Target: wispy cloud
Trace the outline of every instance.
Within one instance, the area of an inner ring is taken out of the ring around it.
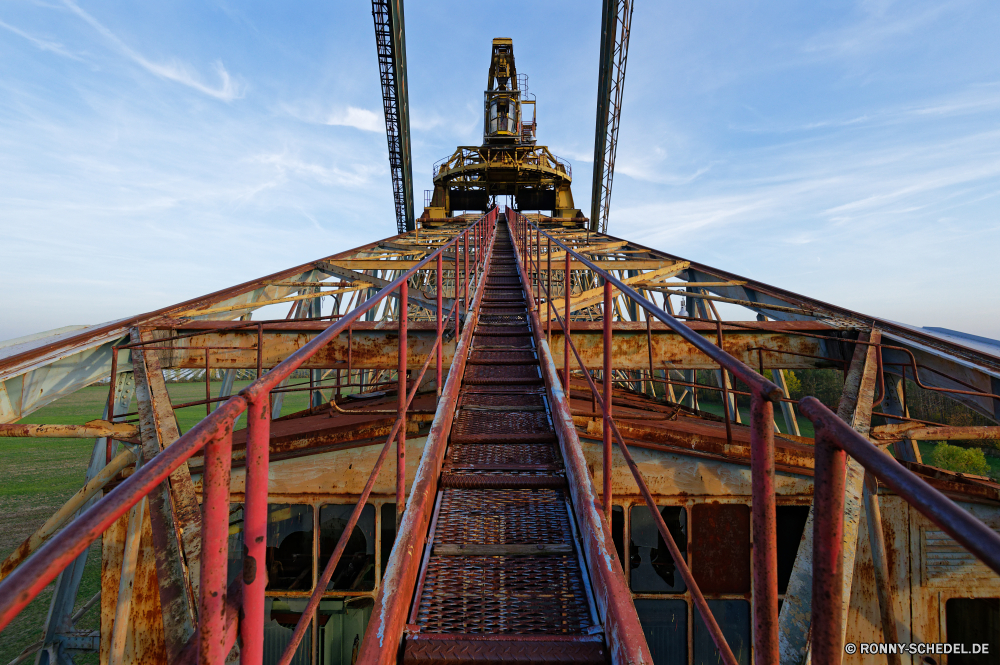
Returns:
[[[42,39],[31,35],[7,23],[0,21],[0,27],[5,29],[27,40],[41,50],[50,52],[76,60],[82,60],[79,56],[67,50],[62,44]]]
[[[922,10],[913,7],[911,3],[907,2],[895,5],[901,10],[897,13],[891,12],[894,2],[881,0],[876,1],[862,0],[859,4],[864,17],[860,20],[845,27],[825,32],[806,42],[803,47],[803,52],[839,56],[858,55],[872,50],[889,48],[894,41],[914,32],[948,12],[958,8],[962,2],[936,3]]]
[[[71,0],[63,0],[64,4],[73,12],[96,30],[123,54],[140,66],[158,77],[184,85],[217,99],[228,102],[245,95],[245,85],[231,76],[221,61],[216,61],[213,66],[219,79],[218,85],[212,85],[203,81],[197,73],[193,72],[190,66],[177,59],[165,63],[153,62],[126,44],[109,29]]]
[[[344,109],[336,110],[328,116],[324,124],[336,126],[346,126],[365,131],[381,133],[385,133],[385,122],[382,115],[366,109],[349,106]]]
[[[345,170],[336,166],[326,166],[313,162],[308,161],[287,152],[258,155],[250,161],[274,167],[281,176],[296,176],[309,178],[323,184],[332,184],[351,187],[357,187],[370,184],[373,177],[377,174],[384,173],[386,169],[383,164],[352,164],[351,170]]]

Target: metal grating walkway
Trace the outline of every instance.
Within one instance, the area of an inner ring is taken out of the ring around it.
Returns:
[[[524,293],[507,227],[501,222],[486,276],[486,283],[443,467],[438,495],[409,620],[404,653],[404,663],[606,663],[607,655],[579,545],[562,461],[543,386]]]

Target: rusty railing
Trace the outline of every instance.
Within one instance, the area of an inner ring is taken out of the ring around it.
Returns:
[[[470,267],[475,275],[481,275],[489,242],[496,229],[497,211],[495,207],[435,250],[301,348],[217,408],[56,535],[0,583],[0,631],[67,566],[120,517],[161,484],[171,473],[196,453],[204,448],[199,626],[184,654],[198,654],[197,662],[221,664],[241,634],[241,663],[259,665],[263,657],[263,630],[266,575],[260,573],[265,560],[270,426],[270,393],[304,363],[385,298],[398,292],[399,306],[398,416],[355,508],[279,662],[288,665],[310,623],[394,441],[397,455],[396,505],[400,515],[405,505],[405,416],[433,356],[436,360],[436,373],[440,392],[444,329],[453,316],[457,333],[462,312],[468,315]],[[232,431],[236,418],[246,410],[248,417],[245,499],[245,571],[256,570],[258,574],[244,576],[241,608],[227,604],[227,572]],[[427,268],[436,261],[437,309],[436,341],[411,389],[407,391],[407,328],[408,281],[420,270]],[[455,249],[456,294],[448,320],[444,319],[442,301],[443,255],[450,247]],[[458,292],[464,289],[464,307]],[[470,245],[474,263],[470,265]]]
[[[778,664],[778,604],[773,403],[786,399],[782,389],[722,349],[721,321],[718,346],[711,343],[628,285],[524,216],[509,210],[508,216],[525,279],[529,302],[536,316],[544,293],[550,334],[553,315],[564,336],[563,386],[569,410],[571,351],[588,383],[603,420],[603,511],[610,520],[612,494],[611,490],[612,440],[616,441],[679,572],[688,588],[723,662],[733,665],[737,662],[677,546],[612,416],[612,307],[615,289],[645,310],[647,319],[654,317],[751,388],[751,501],[753,540],[752,561],[753,661],[762,664]],[[815,398],[807,397],[799,402],[800,410],[814,425],[816,436],[815,466],[812,631],[812,659],[816,664],[839,663],[842,658],[842,535],[847,453],[995,571],[1000,573],[1000,536],[848,426]],[[571,260],[603,279],[603,396],[571,339]],[[564,250],[564,313],[560,315],[551,295],[552,249]],[[732,439],[728,395],[734,391],[722,381],[723,406],[728,436]]]

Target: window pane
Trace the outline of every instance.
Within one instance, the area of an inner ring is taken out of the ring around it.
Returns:
[[[312,507],[307,505],[269,504],[268,509],[267,542],[267,554],[268,590],[308,590],[312,588],[313,534]]]
[[[947,657],[949,665],[994,665],[1000,663],[1000,599],[992,598],[978,598],[974,599],[949,599],[946,603],[946,630],[948,643],[965,645],[965,651],[973,652],[973,644],[989,643],[988,654],[953,654]]]
[[[750,507],[742,504],[697,504],[692,507],[692,523],[691,562],[692,572],[699,588],[704,594],[745,593],[750,592]]]
[[[666,599],[661,600],[643,599],[636,599],[634,603],[655,665],[687,665],[687,605],[684,600]]]
[[[777,538],[778,594],[786,594],[794,562],[803,533],[809,512],[809,506],[776,506]]]
[[[374,589],[375,581],[375,508],[365,504],[329,584],[326,590],[351,591],[365,591]],[[319,565],[321,572],[331,557],[355,507],[348,504],[323,505],[320,510],[320,556]]]
[[[381,578],[384,578],[388,562],[394,542],[396,533],[396,503],[387,503],[382,505],[381,510],[381,551],[380,555],[381,569]]]
[[[352,597],[354,598],[328,599],[321,601],[318,614],[319,620],[320,665],[351,665],[356,662],[365,631],[374,603],[372,597]]]
[[[722,631],[727,642],[738,662],[742,665],[749,665],[751,645],[750,624],[750,604],[745,600],[707,600],[709,607]],[[717,665],[720,661],[715,644],[696,607],[693,609],[694,616],[693,645],[694,658],[693,665]]]
[[[265,607],[263,665],[277,665],[294,632],[295,627],[308,601],[307,599],[276,598],[265,598]],[[311,661],[311,641],[312,631],[308,630],[300,641],[290,665],[309,665]]]
[[[631,589],[637,592],[658,592],[681,593],[686,590],[685,584],[676,570],[674,562],[647,506],[634,506],[630,511],[631,525],[630,543]],[[685,556],[687,539],[686,530],[686,513],[683,507],[662,507],[660,512],[682,555]]]

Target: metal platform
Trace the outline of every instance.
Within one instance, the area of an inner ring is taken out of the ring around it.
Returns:
[[[533,343],[525,296],[506,227],[501,225],[487,273],[485,293],[463,381],[428,539],[429,544],[422,563],[404,647],[404,663],[605,663],[608,657],[579,545],[562,462]]]

